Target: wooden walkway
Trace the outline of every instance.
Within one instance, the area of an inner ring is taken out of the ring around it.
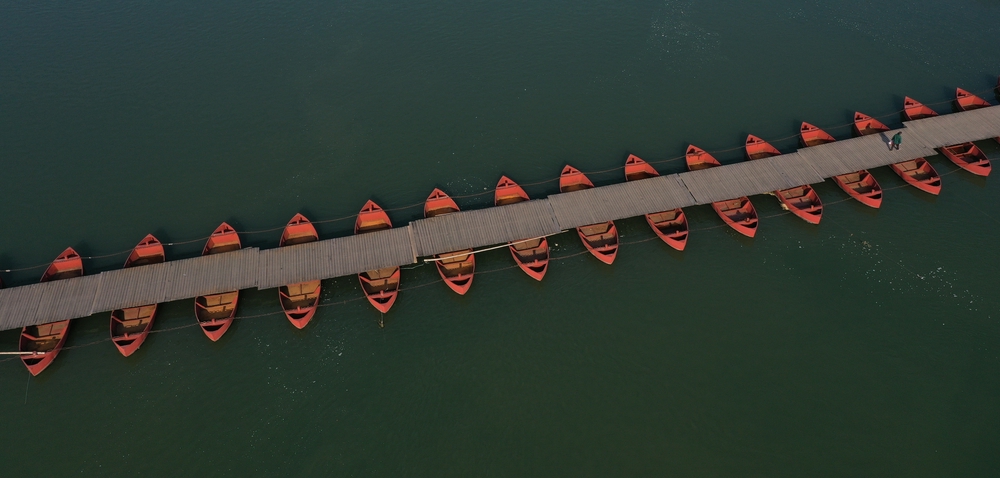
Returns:
[[[409,225],[388,230],[266,250],[247,248],[235,252],[112,271],[78,278],[29,285],[0,290],[0,330],[86,316],[115,309],[192,298],[200,295],[251,288],[268,289],[291,283],[344,276],[385,267],[417,263],[418,257],[553,234],[584,225],[767,192],[801,185],[819,183],[832,176],[937,154],[936,148],[1000,136],[1000,106],[907,122],[902,129],[807,148],[775,157],[726,165],[721,167],[599,187],[506,206],[467,211],[413,221]],[[888,150],[888,139],[897,131],[903,131],[903,147],[897,151]]]

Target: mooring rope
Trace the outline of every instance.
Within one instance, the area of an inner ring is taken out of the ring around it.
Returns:
[[[284,315],[284,311],[275,311],[243,316],[235,315],[234,320],[246,320]],[[366,300],[364,296],[317,304],[317,308],[345,305],[357,301]],[[149,334],[173,332],[201,325],[196,321],[191,323],[168,328],[151,330]],[[110,337],[81,344],[63,347],[60,351],[84,348],[113,341]],[[397,288],[399,292],[416,290],[442,282],[443,278],[437,278],[420,284]],[[551,263],[590,254],[589,250],[583,250],[577,252],[548,258]],[[486,270],[476,271],[477,275],[482,275],[519,268],[518,264]],[[620,241],[619,246],[633,245],[658,240],[656,235],[642,239],[629,241]],[[702,231],[728,227],[726,223],[689,229],[689,231]],[[788,215],[791,211],[784,210],[779,212],[759,217],[759,219],[768,219]],[[823,206],[829,206],[854,200],[854,198],[849,197],[826,203]],[[892,261],[898,266],[917,277],[922,277],[908,268],[899,261]],[[883,188],[883,192],[907,187],[910,184],[903,184],[888,188]],[[835,221],[828,219],[828,222],[832,222],[850,234],[855,235],[849,229]],[[953,170],[938,174],[942,177],[962,170],[956,166]],[[0,359],[0,363],[16,360],[19,356],[15,355],[7,358]],[[488,249],[491,250],[509,246],[509,243]],[[4,355],[21,354],[18,352],[3,352]],[[547,237],[569,231],[562,231],[558,233],[542,236]],[[487,250],[479,250],[479,253]]]
[[[536,237],[489,247],[464,253],[455,254],[447,256],[427,258],[423,259],[424,262],[436,262],[458,257],[461,257],[469,255],[474,255],[478,253],[509,247],[514,245],[533,241],[567,232],[567,230],[563,230],[558,232]]]
[[[131,252],[134,248],[130,248],[119,251],[101,255],[81,256],[83,260],[94,260],[108,258],[123,255]],[[287,226],[280,226],[265,229],[237,231],[238,234],[251,235],[267,233],[282,230]],[[179,246],[208,240],[211,236],[205,236],[187,240],[163,243],[163,246]],[[21,272],[46,267],[52,262],[47,262],[25,267],[0,270],[7,273]],[[494,193],[494,189],[461,195],[451,195],[451,199],[467,199]],[[333,223],[356,218],[357,214],[322,220],[311,221],[312,224],[322,224]],[[624,170],[624,165],[602,170],[588,171],[581,171],[587,175],[599,175]],[[407,210],[423,206],[424,201],[383,210],[386,212],[395,212]],[[686,159],[686,154],[665,159],[645,161],[650,164],[662,164]],[[557,182],[559,177],[518,185],[522,187],[530,187]],[[720,154],[745,149],[744,145],[730,148],[705,151],[710,154]],[[875,119],[894,117],[906,112],[904,108],[893,112],[871,117]],[[846,123],[820,128],[826,130],[834,130],[854,126],[854,121]],[[925,107],[956,103],[957,99],[951,99],[930,103],[922,103]],[[799,133],[770,140],[773,143],[799,138]],[[970,92],[978,97],[995,91],[995,87]]]

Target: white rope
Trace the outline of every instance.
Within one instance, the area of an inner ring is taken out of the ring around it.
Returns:
[[[467,253],[454,254],[446,257],[430,258],[422,259],[426,262],[433,262],[440,261],[457,257],[461,257],[466,255],[479,253],[502,248],[507,247],[511,245],[523,243],[547,237],[567,232],[567,230],[563,230],[559,232],[537,237],[508,243],[479,250],[475,250]]]

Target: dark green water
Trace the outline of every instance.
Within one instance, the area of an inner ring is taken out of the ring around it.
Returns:
[[[517,271],[505,249],[483,253],[472,291],[462,298],[446,289],[431,266],[403,271],[403,292],[380,330],[378,313],[361,299],[324,308],[306,331],[295,331],[280,314],[237,322],[222,341],[212,345],[196,326],[152,335],[137,354],[125,360],[108,341],[64,351],[46,372],[32,380],[16,359],[0,363],[3,476],[58,475],[550,476],[996,476],[1000,467],[1000,326],[998,320],[1000,189],[996,179],[974,178],[938,156],[928,159],[944,176],[944,191],[936,199],[904,185],[887,167],[873,172],[888,192],[878,212],[852,202],[829,181],[816,187],[828,207],[818,228],[783,214],[770,196],[752,198],[764,218],[757,239],[747,241],[724,227],[708,206],[687,208],[693,231],[687,250],[679,254],[656,240],[641,217],[618,222],[625,244],[612,268],[582,254],[555,262],[542,284]],[[168,242],[202,237],[224,219],[244,231],[280,226],[298,211],[317,221],[353,215],[370,196],[389,209],[421,202],[435,185],[456,196],[491,190],[502,173],[524,184],[554,178],[566,162],[590,172],[620,166],[629,151],[651,161],[677,157],[689,142],[714,151],[739,146],[748,132],[773,140],[795,134],[800,121],[810,121],[845,139],[854,109],[878,116],[898,110],[906,93],[927,103],[950,100],[957,85],[975,91],[992,87],[1000,70],[1000,4],[994,1],[830,2],[647,1],[569,2],[46,2],[0,3],[0,219],[0,268],[45,264],[70,244],[88,257],[129,249],[149,231]],[[68,345],[79,346],[107,339],[108,315],[75,320]],[[157,330],[192,324],[192,300],[162,305]],[[243,292],[241,316],[278,311],[275,290]],[[355,277],[324,281],[325,303],[360,298]],[[557,258],[584,250],[575,236],[551,237]],[[124,255],[86,262],[90,273],[120,267]],[[243,236],[245,244],[273,248],[279,232]],[[325,238],[349,233],[354,218],[320,227]],[[34,283],[42,269],[1,275],[6,283]],[[197,256],[202,243],[168,249],[168,259]],[[390,213],[398,225],[420,216],[419,207]],[[0,332],[0,350],[15,350],[17,331]],[[458,201],[468,209],[490,204],[489,194]],[[527,188],[536,197],[556,192],[554,182]],[[622,180],[617,172],[591,176],[600,185]],[[740,161],[740,150],[716,155],[724,162]],[[677,161],[657,164],[663,173],[682,170]],[[996,144],[979,143],[992,158],[1000,158]],[[787,152],[795,139],[774,142]]]

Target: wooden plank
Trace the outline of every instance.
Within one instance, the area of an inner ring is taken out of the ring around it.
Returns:
[[[696,201],[678,175],[669,175],[567,193],[553,195],[548,198],[559,227],[563,230],[596,223],[638,216],[696,204]]]
[[[475,247],[487,246],[561,232],[547,200],[532,200],[509,205],[469,211],[464,211],[413,221],[411,224],[417,256],[427,256]]]
[[[34,323],[45,323],[70,318],[85,317],[91,315],[93,300],[102,278],[99,274],[77,278],[58,280],[37,285],[44,286],[44,292],[37,306],[38,308],[34,318],[32,319]]]
[[[32,284],[24,286],[0,290],[0,328],[7,330],[40,323],[35,321],[36,312],[47,287],[42,284]]]
[[[93,313],[113,310],[117,308],[132,307],[159,303],[164,301],[166,275],[170,266],[169,262],[144,266],[101,272],[102,279],[101,286],[96,295],[92,308]]]
[[[165,291],[163,301],[171,301],[195,297],[201,295],[219,293],[255,287],[257,282],[256,271],[259,252],[258,248],[245,248],[236,251],[170,262],[165,281]]]
[[[380,268],[414,263],[409,227],[401,227],[364,234],[260,251],[260,263],[256,279],[256,288],[263,289],[312,280],[318,280],[355,274]]]

